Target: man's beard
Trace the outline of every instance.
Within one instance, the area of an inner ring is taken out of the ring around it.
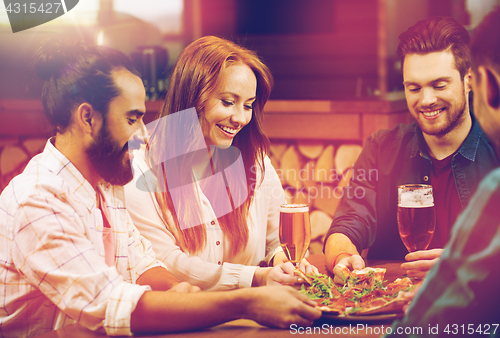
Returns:
[[[112,138],[107,125],[107,121],[105,120],[96,138],[89,148],[85,149],[91,163],[99,176],[107,182],[113,185],[123,186],[133,179],[133,173],[130,161],[124,160],[128,149],[128,142],[121,149],[119,144]]]
[[[464,115],[468,110],[467,98],[464,91],[461,99],[455,107],[453,111],[450,110],[451,106],[446,107],[448,113],[446,116],[447,120],[445,125],[438,129],[432,128],[428,128],[425,123],[421,123],[419,119],[417,119],[417,124],[418,122],[420,128],[425,134],[429,135],[438,136],[442,136],[447,134],[456,128],[463,123],[464,119],[463,120]]]

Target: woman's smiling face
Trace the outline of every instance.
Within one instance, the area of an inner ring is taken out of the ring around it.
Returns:
[[[240,63],[236,63],[226,68],[222,75],[222,80],[220,86],[207,101],[205,105],[204,110],[200,117],[200,122],[207,147],[211,145],[223,148],[231,146],[233,139],[240,130],[250,122],[253,110],[252,106],[256,98],[257,81],[253,72],[247,65]]]

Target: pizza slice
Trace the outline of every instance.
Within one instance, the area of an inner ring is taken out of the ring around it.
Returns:
[[[337,264],[341,272],[341,276],[347,284],[352,286],[363,285],[373,287],[377,281],[379,282],[383,282],[386,270],[387,269],[381,268],[375,268],[367,267],[361,270],[350,270],[346,265],[342,264]]]
[[[303,279],[303,281],[310,285],[312,285],[312,278],[308,277],[305,273],[298,268],[297,267],[294,271],[294,275],[299,277]]]

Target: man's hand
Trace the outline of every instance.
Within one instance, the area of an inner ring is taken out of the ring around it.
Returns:
[[[410,253],[405,256],[405,259],[409,262],[401,264],[401,269],[406,270],[406,274],[411,277],[424,278],[428,272],[432,267],[439,259],[444,249],[433,249],[431,250],[423,250]]]
[[[344,281],[342,272],[340,266],[339,268],[339,264],[342,264],[348,267],[349,269],[354,270],[360,270],[364,268],[365,267],[365,263],[361,256],[360,255],[356,255],[348,256],[347,255],[342,258],[338,260],[333,270],[334,276],[335,274],[334,281],[334,282],[340,284],[344,284]]]
[[[400,292],[398,296],[400,298],[407,300],[412,301],[413,299],[420,289],[421,285],[417,285],[412,291],[408,292]],[[403,307],[403,311],[406,313],[410,304],[408,304]]]
[[[292,323],[301,326],[308,326],[312,325],[313,321],[321,316],[321,311],[315,308],[316,304],[306,296],[300,293],[296,290],[288,286],[268,286],[249,289],[253,293],[249,295],[248,301],[241,305],[246,305],[246,318],[257,321],[259,324],[267,326],[288,329]]]
[[[190,293],[200,292],[201,290],[198,286],[194,286],[190,284],[187,282],[182,282],[178,284],[177,284],[166,292],[168,292]]]

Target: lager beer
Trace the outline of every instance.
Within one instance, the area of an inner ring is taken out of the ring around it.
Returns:
[[[435,211],[431,185],[408,184],[410,185],[403,185],[398,187],[398,206],[397,217],[399,233],[402,240],[409,252],[427,249],[432,239],[435,229]]]
[[[309,214],[309,208],[307,204],[285,204],[280,206],[280,214],[279,235],[281,245],[288,259],[298,267],[305,255],[310,243],[311,233]]]

